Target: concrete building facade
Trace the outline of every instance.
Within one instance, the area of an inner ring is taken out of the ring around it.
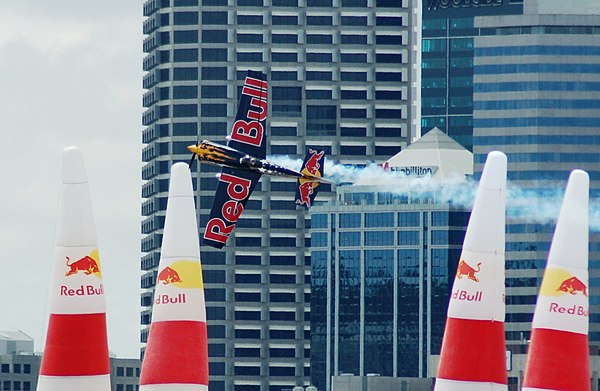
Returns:
[[[267,154],[289,156],[292,160],[303,157],[308,147],[326,151],[329,159],[342,163],[365,165],[369,160],[382,161],[407,145],[417,130],[411,119],[418,101],[410,76],[419,72],[414,65],[420,41],[415,42],[418,31],[411,28],[421,15],[412,11],[420,2],[403,0],[151,0],[144,2],[144,68],[143,161],[142,249],[141,342],[145,343],[150,322],[153,291],[157,271],[167,195],[169,167],[175,162],[190,160],[185,147],[200,138],[224,142],[233,121],[242,81],[248,69],[266,72],[269,85],[267,132]],[[201,249],[207,306],[211,391],[277,391],[310,384],[310,263],[307,213],[292,203],[296,185],[292,180],[262,178],[224,250]],[[206,224],[216,186],[218,167],[192,166],[201,233]],[[318,200],[333,198],[329,185],[321,187]]]
[[[576,168],[586,170],[590,175],[592,205],[600,193],[600,159],[597,151],[600,146],[600,46],[600,14],[596,1],[582,1],[566,11],[561,2],[525,0],[523,15],[484,17],[475,18],[475,26],[481,33],[474,41],[474,144],[475,172],[480,174],[486,154],[491,150],[499,149],[508,155],[508,179],[510,184],[526,191],[537,211],[525,218],[509,200],[507,204],[506,284],[507,304],[506,328],[507,343],[516,344],[529,340],[533,310],[544,270],[558,212],[558,204],[553,207],[557,215],[540,218],[549,210],[544,197],[556,189],[559,195],[566,183],[570,171]],[[600,309],[597,298],[600,293],[600,235],[593,219],[590,240],[590,340],[593,346],[600,344],[600,319],[596,315]]]

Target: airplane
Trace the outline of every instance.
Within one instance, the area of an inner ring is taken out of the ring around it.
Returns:
[[[191,169],[193,161],[197,158],[199,162],[222,166],[209,220],[203,238],[203,243],[221,249],[228,239],[244,209],[244,206],[262,175],[278,176],[298,179],[295,203],[309,208],[313,203],[320,183],[334,184],[323,178],[324,168],[324,151],[309,150],[299,172],[273,163],[265,159],[266,155],[267,82],[265,73],[249,70],[246,76],[239,103],[238,110],[227,145],[220,144],[206,140],[186,148],[193,154],[189,163]]]

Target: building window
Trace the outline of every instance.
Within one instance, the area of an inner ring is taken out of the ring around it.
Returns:
[[[367,26],[368,24],[368,20],[367,16],[342,16],[341,18],[341,22],[342,26]]]
[[[272,71],[271,74],[271,78],[273,81],[292,80],[294,81],[297,80],[297,72],[295,71]],[[271,127],[272,132],[274,127]],[[274,132],[273,135],[275,135]]]
[[[360,228],[361,226],[361,214],[359,213],[341,213],[340,216],[339,220],[340,228]]]
[[[367,213],[365,216],[365,228],[386,227],[394,227],[394,213]]]
[[[332,62],[332,53],[308,53],[307,52],[306,57],[307,62],[323,62],[328,63]]]
[[[293,52],[283,53],[277,52],[273,52],[272,55],[272,61],[275,62],[297,62],[297,53]]]
[[[186,67],[188,68],[174,68],[173,71],[173,80],[178,81],[192,80],[194,81],[198,80],[198,69],[196,68]]]
[[[295,339],[295,330],[284,330],[270,329],[269,332],[269,338],[274,339]]]
[[[295,34],[273,34],[272,37],[272,43],[277,44],[285,44],[289,43],[296,44],[298,43],[298,36]]]
[[[347,34],[342,34],[341,37],[341,44],[353,44],[366,45],[368,41],[367,40],[367,35],[351,34],[353,35]]]
[[[237,39],[238,43],[263,43],[263,35],[261,34],[242,34],[238,33],[237,35]]]
[[[331,81],[333,76],[331,71],[306,71],[306,80],[311,81]]]
[[[202,49],[202,60],[206,62],[222,62],[227,61],[227,49],[217,48],[215,49]]]
[[[298,17],[296,16],[281,16],[273,15],[272,18],[272,24],[275,25],[298,25]]]
[[[260,284],[261,282],[261,275],[259,274],[236,274],[235,277],[235,283],[238,284]]]
[[[394,233],[391,231],[366,231],[365,234],[365,246],[394,246]]]
[[[263,25],[263,16],[261,15],[238,15],[237,17],[237,21],[238,25]]]
[[[196,30],[187,30],[183,31],[174,31],[174,43],[177,44],[194,43],[198,43],[198,31]]]
[[[260,348],[235,348],[235,357],[260,357]],[[241,367],[241,368],[244,368],[248,368],[246,367]],[[236,367],[236,369],[239,368],[239,367]]]
[[[317,34],[307,34],[306,38],[306,42],[309,44],[332,44],[333,42],[333,38],[331,35]]]
[[[310,25],[329,26],[333,25],[333,17],[331,16],[307,16],[307,25]]]
[[[174,12],[174,25],[198,25],[198,13],[196,12]]]
[[[418,231],[400,231],[398,234],[398,244],[401,245],[417,245],[421,242],[419,237],[420,232]]]
[[[237,52],[237,58],[238,62],[262,62],[263,60],[263,54],[260,52]]]
[[[202,43],[227,43],[228,37],[227,30],[203,30],[202,33]],[[214,13],[207,12],[207,14],[212,14]],[[226,12],[225,14],[225,21],[226,19]],[[220,23],[213,23],[216,24],[222,24]],[[205,14],[203,13],[203,19]],[[225,24],[227,23],[222,23]]]
[[[347,247],[350,246],[360,246],[361,242],[361,236],[360,232],[340,232],[339,235],[339,246]]]
[[[403,22],[402,17],[395,17],[380,16],[376,17],[376,25],[379,26],[390,26],[401,27],[403,26]]]
[[[367,73],[365,72],[346,72],[342,71],[341,74],[341,80],[344,81],[348,81],[352,82],[353,81],[362,82],[367,81]]]
[[[206,11],[202,13],[202,25],[228,25],[228,19],[226,11]],[[207,31],[203,31],[203,35],[206,34]]]
[[[176,99],[196,99],[198,96],[198,90],[197,86],[174,86],[173,89],[173,98]]]

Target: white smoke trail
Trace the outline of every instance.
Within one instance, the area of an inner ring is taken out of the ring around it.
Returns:
[[[324,177],[338,183],[375,186],[381,186],[383,190],[416,198],[434,195],[436,202],[449,202],[456,206],[470,210],[473,204],[478,182],[472,179],[466,179],[461,177],[449,178],[441,180],[427,177],[420,178],[408,177],[397,171],[386,171],[375,164],[360,166],[337,164],[326,160],[324,172]],[[507,186],[507,217],[528,223],[537,224],[555,224],[561,207],[565,184],[556,183],[553,188],[541,189],[524,189],[508,181]],[[589,211],[590,231],[595,232],[600,232],[600,199],[590,199]],[[287,167],[299,170],[302,164],[302,160],[278,155],[267,158],[272,162]]]

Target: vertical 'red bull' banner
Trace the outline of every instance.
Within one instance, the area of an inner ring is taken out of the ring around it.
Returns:
[[[140,390],[147,391],[208,391],[208,353],[206,315],[198,232],[191,177],[187,163],[176,163],[172,168],[160,260],[154,296],[152,319],[140,376]]]
[[[62,188],[58,219],[55,258],[50,297],[50,314],[48,328],[37,388],[38,391],[110,391],[110,368],[107,338],[104,289],[93,215],[87,180],[81,152],[75,146],[64,149],[63,158]]]
[[[549,253],[547,265],[539,292],[532,324],[532,332],[523,384],[523,391],[558,390],[587,391],[592,389],[589,356],[588,338],[589,320],[589,281],[588,276],[589,214],[588,210],[589,194],[589,175],[581,170],[574,170],[570,175]]]
[[[481,177],[466,234],[451,294],[435,387],[435,391],[454,391],[507,390],[507,373],[505,355],[504,321],[505,317],[504,289],[505,263],[505,211],[507,158],[502,152],[492,152],[488,156]]]

